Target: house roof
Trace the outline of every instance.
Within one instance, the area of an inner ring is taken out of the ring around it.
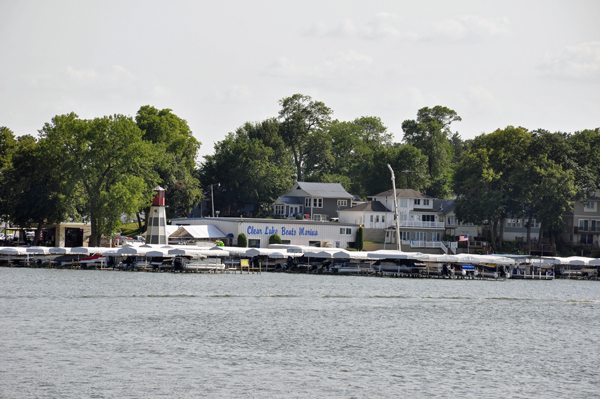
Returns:
[[[452,211],[454,208],[454,200],[443,199],[439,199],[434,201],[434,203],[433,208],[443,215],[445,215]]]
[[[379,201],[371,201],[366,203],[360,204],[353,207],[338,211],[341,212],[345,212],[347,211],[360,212],[370,211],[375,212],[392,212],[388,208]]]
[[[314,197],[329,198],[346,198],[351,199],[354,197],[346,191],[340,183],[330,183],[308,182],[297,182],[291,191],[297,188],[305,192],[310,196]]]
[[[430,198],[428,199],[435,198],[430,196],[411,189],[396,189],[396,196],[399,198]],[[394,197],[394,190],[387,190],[389,191],[382,192],[376,195],[368,196],[369,198],[380,197]]]

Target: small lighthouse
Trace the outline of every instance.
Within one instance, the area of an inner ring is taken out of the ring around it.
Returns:
[[[167,245],[166,224],[165,190],[162,187],[158,186],[154,190],[154,195],[153,202],[148,215],[147,225],[146,240],[146,244],[160,244]]]

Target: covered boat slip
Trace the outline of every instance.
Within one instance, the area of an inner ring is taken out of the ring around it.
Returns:
[[[495,279],[505,278],[545,280],[557,277],[597,279],[600,259],[577,257],[542,257],[522,255],[479,255],[473,254],[439,255],[389,250],[367,251],[352,251],[335,248],[274,244],[266,248],[246,248],[222,246],[204,247],[185,245],[145,245],[126,245],[116,248],[94,247],[57,248],[37,247],[5,247],[0,249],[0,261],[5,264],[25,266],[68,267],[133,270],[214,272],[219,271],[277,271],[343,274],[370,274],[407,277],[484,278]]]

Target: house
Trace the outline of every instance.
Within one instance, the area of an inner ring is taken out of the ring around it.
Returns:
[[[600,246],[600,189],[588,197],[582,200],[573,202],[573,211],[562,216],[565,223],[565,231],[560,238],[571,247],[577,247],[593,249]]]
[[[439,209],[434,207],[435,198],[411,189],[397,189],[396,194],[399,218],[400,236],[404,250],[411,248],[439,248],[446,252],[447,250],[442,243],[445,227],[442,217],[440,220]],[[363,224],[365,241],[372,241],[396,244],[396,228],[394,218],[394,190],[389,190],[369,197],[372,202],[358,206],[340,211],[340,222]]]
[[[287,218],[305,218],[323,221],[338,217],[338,212],[351,207],[354,196],[348,193],[340,183],[297,182],[289,191],[279,198],[272,204],[275,215]]]

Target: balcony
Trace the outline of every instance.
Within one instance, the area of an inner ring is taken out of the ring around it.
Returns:
[[[440,222],[418,221],[401,221],[399,224],[401,229],[402,228],[414,228],[437,229],[444,229],[445,227],[444,222]]]

